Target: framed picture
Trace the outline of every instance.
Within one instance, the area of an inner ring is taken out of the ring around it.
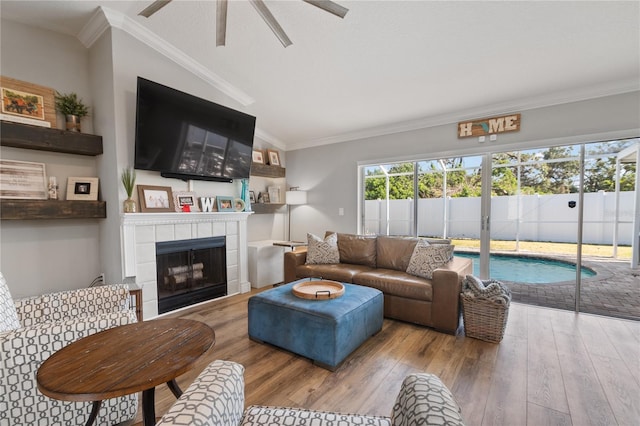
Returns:
[[[0,83],[2,98],[2,104],[1,108],[3,120],[15,121],[24,123],[56,128],[55,91],[51,88],[46,87],[0,75]]]
[[[280,190],[280,188],[276,186],[269,186],[268,188],[268,192],[269,198],[271,203],[281,203]]]
[[[235,198],[235,206],[234,204],[235,211],[239,212],[243,212],[245,209],[245,201],[240,198]]]
[[[174,212],[174,206],[171,187],[142,185],[137,185],[138,196],[140,201],[141,212]]]
[[[280,161],[279,152],[275,150],[268,149],[267,152],[269,164],[275,166],[281,166]]]
[[[199,212],[200,210],[198,206],[197,197],[195,192],[174,192],[173,195],[175,211],[179,212],[183,212],[183,206],[189,206],[189,211],[194,212]]]
[[[262,201],[264,203],[270,203],[270,197],[268,193],[261,193]]]
[[[216,199],[218,210],[219,212],[228,211],[235,211],[234,202],[234,198],[229,196],[217,196]]]
[[[42,96],[34,94],[2,87],[1,89],[2,103],[2,113],[9,114],[31,119],[44,120],[44,101]]]
[[[27,162],[10,160],[0,160],[0,198],[9,199],[48,199],[48,186],[46,180],[45,167],[44,163]]]
[[[255,191],[251,190],[249,192],[249,200],[252,204],[256,203],[256,200]]]
[[[93,177],[68,177],[67,183],[66,200],[81,200],[94,201],[98,199],[98,190],[99,178]]]
[[[265,164],[264,151],[260,150],[253,150],[252,153],[252,162],[255,163],[261,164]]]

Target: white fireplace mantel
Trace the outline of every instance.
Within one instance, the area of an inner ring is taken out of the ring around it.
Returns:
[[[251,212],[225,212],[205,213],[192,212],[188,213],[133,213],[121,214],[122,263],[125,277],[135,277],[135,282],[142,290],[144,320],[158,316],[158,302],[156,282],[156,265],[155,246],[157,242],[184,240],[222,236],[226,236],[227,279],[228,295],[249,292],[251,287],[248,278],[247,220]]]

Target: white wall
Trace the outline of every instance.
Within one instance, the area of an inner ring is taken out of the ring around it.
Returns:
[[[0,270],[5,276],[14,297],[19,297],[72,288],[86,287],[101,271],[98,222],[91,220],[79,220],[11,221],[5,220],[0,222]],[[0,74],[9,77],[45,86],[64,93],[75,92],[89,105],[94,104],[89,81],[87,50],[74,38],[8,21],[2,20],[0,27]],[[62,190],[59,195],[63,200],[66,194],[66,181],[68,176],[96,176],[97,158],[10,148],[2,148],[1,158],[45,163],[47,175],[56,176]],[[83,131],[90,132],[94,131],[90,117],[82,121]],[[65,128],[64,118],[59,114],[57,128]]]
[[[617,95],[529,110],[518,110],[522,115],[522,130],[518,132],[501,134],[496,142],[480,144],[475,138],[457,139],[457,123],[388,135],[366,138],[337,144],[287,151],[289,166],[287,170],[288,180],[308,191],[309,204],[296,208],[296,219],[292,226],[293,238],[304,239],[306,231],[321,235],[327,230],[343,232],[358,232],[358,207],[357,168],[359,164],[368,164],[382,161],[424,159],[469,155],[546,146],[605,140],[611,138],[636,137],[640,136],[640,91]],[[339,207],[344,209],[344,216],[338,216]],[[476,117],[460,117],[460,121],[467,119]],[[513,111],[502,111],[495,114],[508,113]]]

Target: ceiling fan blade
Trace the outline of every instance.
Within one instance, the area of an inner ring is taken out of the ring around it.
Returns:
[[[302,0],[304,1],[326,11],[335,15],[341,18],[345,18],[344,17],[348,11],[348,9],[332,1],[328,0]]]
[[[171,0],[156,0],[150,5],[139,13],[138,15],[141,16],[148,18],[159,10],[163,7],[167,5]]]
[[[227,0],[217,0],[216,17],[216,46],[225,46],[226,40],[227,9],[228,4]]]
[[[266,6],[263,0],[251,0],[250,2],[265,22],[271,29],[278,38],[285,48],[290,45],[293,44],[282,28]]]

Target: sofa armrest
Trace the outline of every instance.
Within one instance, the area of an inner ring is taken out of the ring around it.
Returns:
[[[207,366],[155,426],[182,425],[213,425],[236,426],[240,424],[244,409],[244,367],[236,362],[217,360]]]
[[[464,422],[460,408],[450,391],[436,375],[421,373],[407,376],[402,385],[393,408],[392,421],[393,426],[437,425],[463,426]]]
[[[306,247],[301,247],[296,250],[290,251],[285,253],[284,258],[284,283],[288,283],[297,280],[296,268],[300,265],[304,265],[306,261],[307,251]]]
[[[433,293],[432,318],[435,328],[452,334],[456,333],[459,326],[460,312],[460,305],[459,296],[461,292],[462,282],[467,274],[472,274],[473,270],[473,264],[471,259],[458,257],[455,257],[443,267],[436,269],[433,273],[432,285]]]
[[[23,328],[47,322],[56,322],[76,319],[89,316],[93,316],[129,310],[129,293],[128,286],[124,284],[114,284],[53,293],[39,296],[15,300],[16,310]]]
[[[73,319],[57,322],[49,322],[27,327],[23,327],[0,335],[0,351],[2,355],[0,363],[0,370],[6,373],[10,369],[20,366],[29,365],[34,374],[42,363],[56,351],[81,338],[115,327],[137,322],[137,318],[133,310],[125,311]],[[22,367],[19,371],[22,375],[26,371],[26,367]],[[7,377],[0,374],[0,378]]]

